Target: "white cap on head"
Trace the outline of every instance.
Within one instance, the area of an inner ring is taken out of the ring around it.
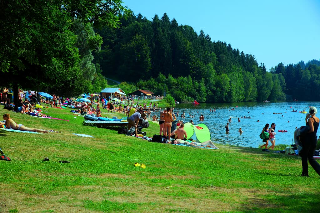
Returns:
[[[309,109],[309,113],[312,114],[316,114],[317,112],[317,108],[313,106],[312,105]]]

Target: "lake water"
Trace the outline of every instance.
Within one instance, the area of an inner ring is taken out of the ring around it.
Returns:
[[[280,103],[246,103],[224,104],[201,104],[197,106],[190,104],[180,104],[175,107],[174,112],[179,113],[177,120],[182,120],[186,122],[193,120],[194,124],[203,123],[207,125],[211,133],[211,140],[220,143],[246,147],[252,147],[256,148],[263,144],[259,136],[266,123],[276,123],[276,145],[282,144],[289,145],[293,144],[293,135],[296,127],[304,126],[306,114],[300,112],[304,110],[308,112],[310,106],[316,106],[320,111],[320,102],[282,102]],[[225,127],[230,117],[231,117],[231,122],[228,127],[230,131],[228,135],[225,132]],[[202,113],[205,119],[201,123],[198,119]],[[240,137],[239,130],[240,126],[242,128],[243,132]],[[180,118],[183,111],[185,114],[185,118]],[[278,132],[278,130],[285,130],[288,132]],[[158,117],[160,112],[156,112]],[[238,120],[240,117],[240,123]]]

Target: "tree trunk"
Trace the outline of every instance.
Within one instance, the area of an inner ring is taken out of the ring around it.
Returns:
[[[18,85],[16,82],[13,84],[13,88],[14,104],[14,111],[18,112],[16,111],[18,111],[19,99],[19,90]]]

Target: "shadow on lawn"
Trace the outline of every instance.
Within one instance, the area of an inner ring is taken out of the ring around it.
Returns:
[[[296,195],[273,196],[269,198],[263,199],[257,199],[253,198],[248,200],[248,204],[243,205],[239,210],[242,212],[295,212],[304,213],[315,212],[319,212],[320,192],[313,193],[315,194],[308,193]]]
[[[241,152],[252,154],[264,155],[271,158],[281,158],[285,157],[294,158],[300,159],[300,157],[296,155],[287,155],[289,154],[280,153],[280,150],[270,150],[269,152],[263,151],[260,149],[255,148],[241,147],[233,147],[230,149],[236,149],[240,151]]]
[[[4,131],[0,129],[0,138],[2,136],[6,136],[5,131]]]

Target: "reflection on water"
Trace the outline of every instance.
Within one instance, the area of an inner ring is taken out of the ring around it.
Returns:
[[[207,125],[211,133],[211,140],[223,144],[228,144],[247,147],[252,147],[256,148],[260,145],[262,145],[262,140],[258,137],[266,123],[276,123],[276,144],[284,144],[289,145],[293,143],[293,135],[295,128],[305,125],[305,114],[299,112],[304,110],[308,111],[310,106],[316,106],[319,110],[320,102],[283,102],[281,103],[246,103],[224,104],[201,104],[198,106],[194,106],[190,104],[181,104],[176,106],[174,112],[179,113],[179,117],[176,119],[186,122],[193,120],[194,124],[203,123]],[[227,135],[225,131],[225,126],[231,117],[231,121],[229,125],[229,134]],[[199,122],[199,118],[202,113],[205,119],[203,122]],[[243,132],[240,137],[239,130],[240,126]],[[185,118],[180,118],[183,111],[185,114]],[[278,132],[278,130],[285,130],[288,132]],[[160,112],[156,112],[158,117]],[[240,123],[238,120],[239,117]]]

